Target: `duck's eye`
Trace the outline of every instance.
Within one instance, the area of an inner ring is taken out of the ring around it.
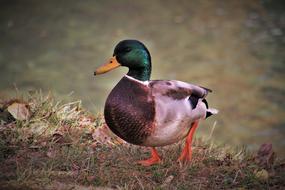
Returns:
[[[131,50],[132,49],[128,47],[124,49],[124,52],[130,52]]]

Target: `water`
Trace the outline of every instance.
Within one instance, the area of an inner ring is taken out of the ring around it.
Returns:
[[[53,92],[58,99],[69,100],[82,99],[84,106],[94,113],[102,111],[106,97],[112,88],[127,70],[122,68],[101,76],[93,77],[93,71],[111,57],[114,47],[118,41],[128,38],[138,39],[144,42],[151,52],[153,64],[152,79],[175,79],[202,85],[213,89],[214,93],[210,94],[208,99],[211,105],[219,109],[220,114],[202,123],[196,136],[207,137],[210,133],[211,127],[216,120],[217,123],[213,140],[219,143],[241,146],[246,145],[255,150],[262,143],[271,141],[279,155],[284,156],[285,152],[285,122],[284,101],[285,93],[284,30],[285,26],[284,3],[277,1],[233,1],[229,2],[213,1],[148,1],[141,2],[125,1],[69,1],[67,5],[66,1],[2,1],[0,8],[0,96],[4,98],[15,95],[15,85],[21,91],[40,89]]]

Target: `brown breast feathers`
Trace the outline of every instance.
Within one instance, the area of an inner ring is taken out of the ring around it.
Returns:
[[[138,82],[127,77],[123,77],[121,80],[110,93],[106,101],[104,113],[106,122],[110,129],[117,135],[121,138],[130,143],[139,145],[143,143],[145,139],[149,136],[153,129],[152,128],[154,123],[155,111],[155,107],[153,98],[149,96],[149,92],[148,87]]]

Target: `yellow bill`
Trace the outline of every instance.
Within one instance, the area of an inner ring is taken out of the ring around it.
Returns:
[[[111,58],[109,62],[103,65],[96,69],[96,72],[95,70],[94,75],[97,75],[105,73],[114,69],[120,66],[121,66],[118,62],[115,56]]]

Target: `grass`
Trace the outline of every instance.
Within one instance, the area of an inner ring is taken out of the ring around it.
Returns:
[[[266,165],[258,163],[256,154],[247,152],[245,148],[229,148],[214,145],[212,137],[206,140],[195,139],[193,149],[193,161],[187,165],[175,162],[183,147],[183,142],[157,149],[163,158],[162,164],[146,167],[136,164],[137,160],[149,157],[149,152],[147,148],[135,146],[125,143],[112,134],[105,125],[101,114],[94,115],[83,109],[80,101],[63,104],[54,100],[51,95],[44,96],[40,93],[35,93],[26,97],[25,101],[31,112],[31,117],[25,121],[3,119],[3,114],[12,101],[3,101],[1,106],[0,147],[0,189],[158,189],[276,189],[285,187],[285,161],[277,160]]]

